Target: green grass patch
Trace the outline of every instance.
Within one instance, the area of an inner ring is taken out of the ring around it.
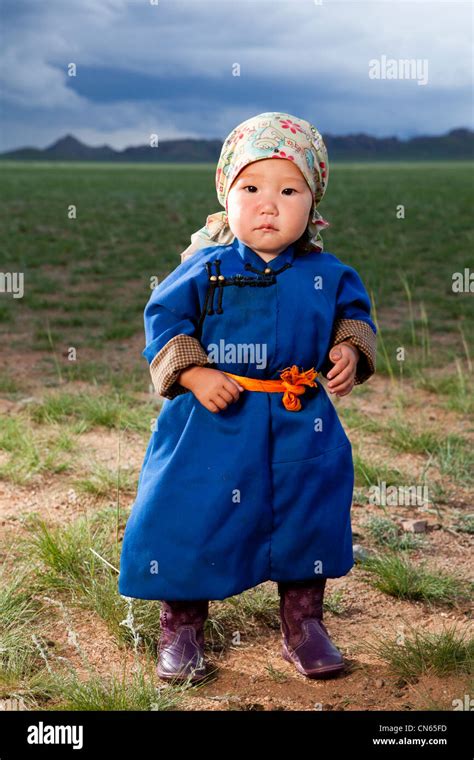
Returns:
[[[30,404],[30,412],[33,419],[39,423],[58,423],[76,421],[83,423],[83,430],[89,430],[96,426],[100,426],[111,429],[128,429],[133,431],[144,432],[150,429],[150,418],[154,416],[152,407],[147,408],[142,404],[137,404],[133,398],[126,395],[112,392],[101,394],[94,393],[58,391],[47,395],[40,401]]]
[[[372,515],[363,524],[372,539],[378,546],[387,547],[394,550],[404,551],[408,551],[420,548],[424,546],[426,542],[418,537],[411,533],[405,532],[400,533],[399,527],[393,521],[386,517]]]
[[[0,449],[9,455],[7,462],[0,465],[0,478],[20,484],[26,484],[37,476],[47,473],[57,474],[72,471],[72,459],[69,455],[75,451],[76,447],[75,437],[73,431],[57,428],[52,430],[44,431],[35,429],[27,415],[23,414],[15,417],[0,417]]]
[[[365,644],[364,649],[373,653],[388,664],[392,673],[406,682],[416,681],[422,675],[434,675],[442,677],[454,674],[472,673],[474,653],[474,638],[468,636],[466,629],[462,630],[455,624],[446,628],[440,633],[434,633],[409,627],[409,632],[392,640],[385,635]]]
[[[362,562],[362,567],[371,574],[369,581],[372,585],[387,594],[402,599],[455,606],[458,602],[468,600],[472,592],[472,586],[462,578],[436,570],[430,570],[425,563],[418,566],[396,552],[389,551],[378,556],[370,556]]]
[[[393,485],[397,485],[403,480],[403,476],[399,469],[385,465],[381,465],[373,464],[364,459],[358,451],[354,451],[353,456],[355,479],[355,485],[360,488],[364,487],[367,488],[378,485],[382,482],[386,483],[387,487]]]
[[[37,514],[32,514],[27,523],[30,535],[23,548],[23,556],[36,565],[37,589],[43,593],[58,593],[64,595],[70,604],[96,612],[119,642],[130,645],[134,640],[134,629],[128,624],[123,624],[123,620],[131,620],[139,633],[145,650],[152,651],[159,632],[159,602],[135,599],[131,613],[127,599],[118,593],[118,571],[120,559],[120,545],[117,541],[118,531],[124,529],[125,515],[119,517],[116,508],[102,510],[91,518],[80,518],[67,526],[59,528],[51,528]]]

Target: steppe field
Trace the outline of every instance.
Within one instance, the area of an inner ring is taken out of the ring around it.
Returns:
[[[356,474],[352,518],[357,563],[346,577],[328,580],[324,621],[347,663],[345,674],[329,680],[309,680],[281,658],[277,586],[271,581],[229,599],[211,602],[206,628],[207,654],[215,673],[201,686],[164,684],[155,673],[160,602],[123,598],[116,590],[123,530],[134,498],[145,449],[162,400],[152,391],[144,349],[143,313],[153,277],[161,280],[180,263],[179,254],[209,214],[219,210],[212,165],[165,165],[2,162],[0,274],[0,520],[1,530],[0,655],[1,663],[0,698],[3,709],[50,710],[467,710],[472,689],[473,638],[470,614],[473,583],[473,391],[474,293],[472,203],[472,162],[331,164],[328,191],[318,209],[332,225],[323,234],[326,249],[358,270],[371,296],[378,333],[377,372],[368,382],[334,402],[353,445]],[[24,292],[12,292],[10,273],[23,273]],[[373,499],[377,486],[387,499]]]

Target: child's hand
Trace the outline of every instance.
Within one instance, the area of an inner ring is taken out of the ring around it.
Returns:
[[[357,365],[360,355],[359,349],[351,344],[343,342],[332,348],[329,354],[329,358],[335,365],[326,376],[330,380],[328,387],[331,393],[336,393],[337,396],[344,396],[351,392],[353,388],[356,372]]]
[[[239,399],[240,393],[244,388],[231,378],[219,370],[193,365],[182,371],[176,380],[184,387],[188,388],[205,408],[214,413],[218,412],[227,408],[230,403],[233,403]]]

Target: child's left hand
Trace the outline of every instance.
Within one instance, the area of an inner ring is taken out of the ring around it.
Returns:
[[[335,393],[338,396],[344,396],[351,392],[354,386],[357,365],[360,355],[359,349],[355,346],[351,344],[342,342],[333,347],[329,354],[329,358],[335,365],[326,376],[330,380],[328,387],[331,393]]]

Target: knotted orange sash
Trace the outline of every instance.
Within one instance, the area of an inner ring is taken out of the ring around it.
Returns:
[[[301,403],[298,397],[305,393],[306,387],[304,386],[316,387],[315,377],[320,374],[312,368],[303,372],[299,371],[297,365],[293,365],[283,370],[280,374],[280,380],[263,380],[236,375],[228,372],[223,373],[235,380],[243,387],[247,390],[252,390],[266,392],[283,392],[283,396],[282,400],[285,407],[288,411],[299,411],[301,408]]]

